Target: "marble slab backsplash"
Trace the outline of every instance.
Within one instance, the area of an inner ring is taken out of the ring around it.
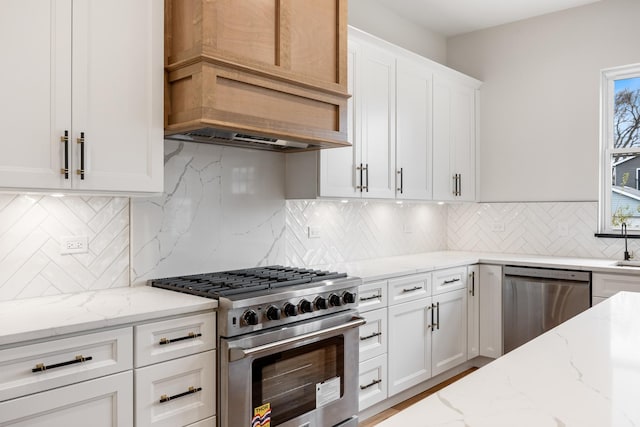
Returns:
[[[447,246],[449,250],[481,251],[575,257],[621,259],[624,251],[624,241],[620,239],[597,238],[593,235],[597,229],[598,213],[598,202],[549,202],[547,203],[505,203],[453,204],[449,206],[447,238]],[[629,250],[640,256],[640,242],[636,239],[628,239]]]
[[[313,265],[332,264],[347,261],[409,254],[423,252],[445,250],[447,243],[447,206],[430,203],[406,203],[400,204],[390,201],[366,201],[352,200],[347,202],[327,201],[289,200],[286,205],[286,262],[291,265]],[[309,227],[315,228],[319,236],[310,238]]]
[[[158,197],[131,199],[131,276],[132,284],[142,284],[148,279],[273,264],[285,263],[285,245],[284,154],[205,144],[165,141],[165,193]]]
[[[0,301],[118,287],[129,286],[129,199],[124,197],[91,197],[69,196],[61,197],[20,194],[0,194]],[[88,241],[88,253],[61,255],[62,236],[86,236]]]

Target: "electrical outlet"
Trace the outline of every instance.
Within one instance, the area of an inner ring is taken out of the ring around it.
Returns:
[[[61,238],[61,254],[71,254],[88,253],[88,236],[67,236]]]
[[[321,228],[318,226],[308,226],[308,237],[309,239],[320,238],[321,236]]]

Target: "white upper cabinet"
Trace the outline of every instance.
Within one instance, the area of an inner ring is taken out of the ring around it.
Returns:
[[[362,49],[357,41],[349,39],[347,60],[348,64],[348,92],[352,95],[347,104],[347,114],[348,142],[353,145],[349,147],[320,150],[319,156],[320,176],[319,195],[330,197],[345,197],[349,198],[360,197],[361,192],[359,188],[360,182],[360,177],[356,170],[356,164],[360,164],[361,154],[361,133],[360,129],[361,119],[359,104],[360,80],[355,77],[361,68],[360,62]],[[288,155],[287,160],[303,156],[315,160],[316,153],[305,153],[307,154]]]
[[[0,44],[7,66],[0,70],[3,92],[0,107],[2,114],[0,149],[5,153],[0,161],[0,187],[15,189],[56,190],[76,190],[96,192],[160,192],[163,188],[163,3],[158,1],[98,0],[72,1],[7,0],[0,18]]]
[[[366,44],[363,50],[361,72],[356,78],[361,78],[360,104],[362,119],[362,175],[363,197],[378,198],[395,198],[395,102],[395,57],[390,53],[382,49]]]
[[[3,59],[0,75],[2,94],[0,98],[0,112],[2,116],[0,123],[0,152],[0,187],[51,188],[70,188],[70,183],[65,181],[60,169],[63,161],[63,145],[60,140],[66,130],[71,131],[71,1],[13,0],[3,0],[0,16],[0,49]]]
[[[474,201],[476,197],[476,97],[477,89],[456,79],[445,76],[437,75],[434,77],[433,118],[433,178],[434,182],[433,195],[434,200],[453,201]]]
[[[92,190],[125,191],[162,191],[163,187],[163,27],[163,3],[152,0],[135,1],[125,0],[74,1],[73,22],[74,33],[73,48],[73,138],[85,135],[85,179],[74,181],[74,188]],[[80,150],[75,150],[75,164],[79,164]]]
[[[324,150],[320,153],[320,180],[319,195],[323,197],[394,198],[395,191],[395,57],[389,53],[370,44],[350,37],[348,48],[348,87],[352,96],[348,103],[348,116],[349,140],[353,147]]]
[[[397,177],[396,198],[400,199],[423,200],[432,200],[432,103],[433,75],[431,70],[425,67],[408,60],[399,59],[397,63],[397,80],[396,97],[397,109],[396,134],[396,173]]]
[[[352,97],[348,103],[348,122],[350,147],[286,155],[286,198],[310,198],[323,197],[461,201],[474,201],[476,196],[476,95],[481,82],[355,29],[349,28],[348,51],[348,86]]]

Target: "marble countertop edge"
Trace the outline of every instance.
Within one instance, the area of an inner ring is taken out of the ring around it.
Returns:
[[[21,342],[51,338],[63,335],[150,321],[167,317],[210,310],[217,308],[217,302],[213,300],[145,286],[138,286],[51,296],[0,302],[0,346],[17,344]]]

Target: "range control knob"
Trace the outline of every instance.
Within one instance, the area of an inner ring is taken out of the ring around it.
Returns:
[[[328,308],[328,303],[326,298],[319,296],[315,298],[314,303],[315,306],[317,310],[323,310]]]
[[[259,319],[257,313],[253,310],[248,310],[243,313],[242,318],[246,325],[256,325],[259,323]]]
[[[341,297],[336,294],[330,294],[328,298],[329,304],[331,306],[340,306],[342,303]]]
[[[282,310],[286,316],[291,317],[291,316],[295,316],[298,314],[298,310],[296,306],[290,303],[285,303]]]
[[[281,316],[281,312],[279,308],[275,306],[272,305],[267,308],[266,313],[266,318],[269,320],[279,320]]]
[[[306,300],[307,299],[302,299],[299,303],[299,311],[301,314],[306,313],[310,313],[313,311],[313,307],[310,301]]]
[[[342,298],[344,303],[347,304],[351,304],[356,302],[356,294],[351,292],[346,291],[346,292],[343,293]]]

